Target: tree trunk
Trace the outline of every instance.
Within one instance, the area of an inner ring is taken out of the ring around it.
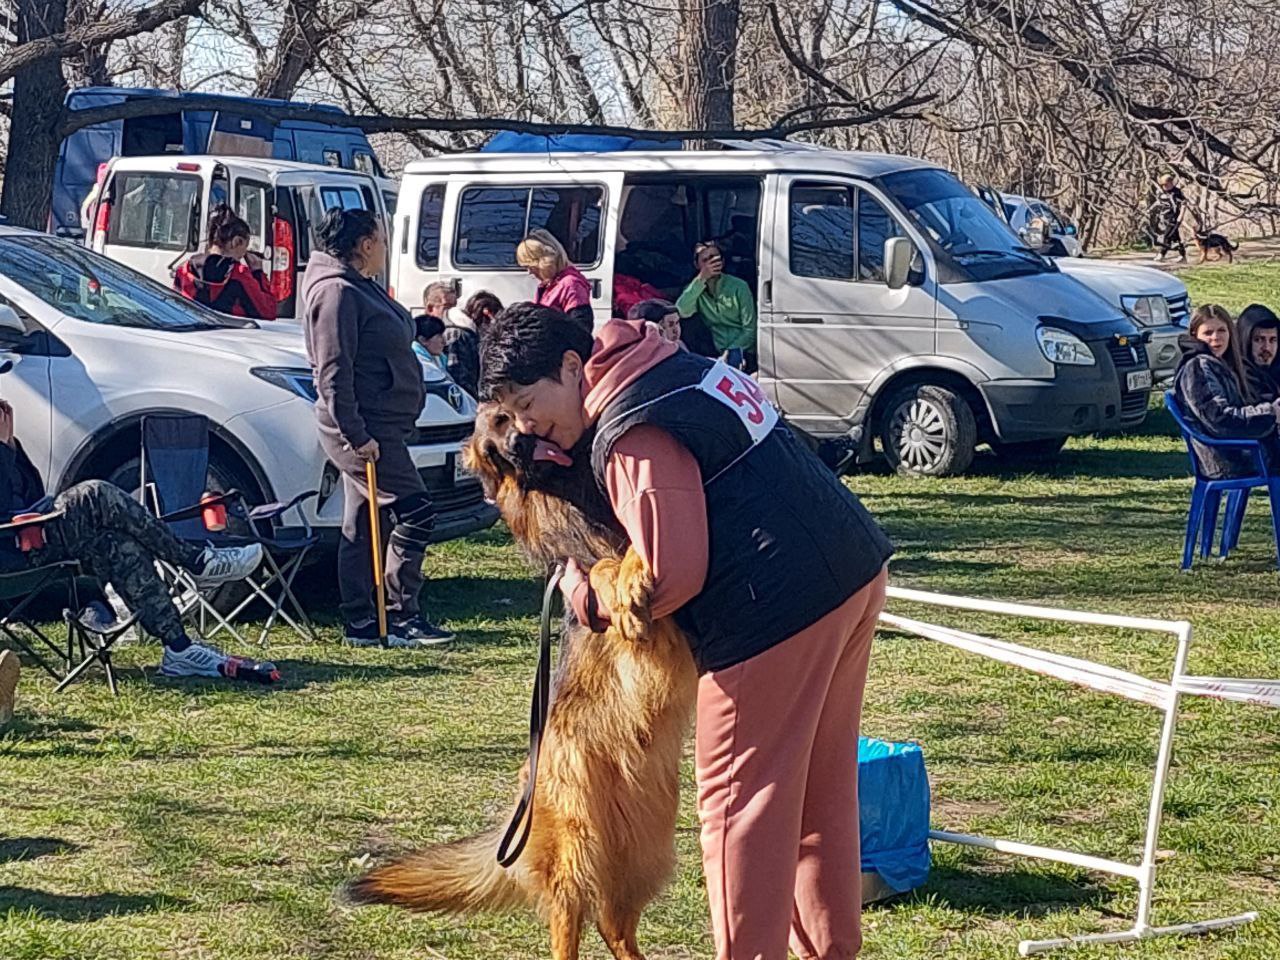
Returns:
[[[11,224],[43,230],[47,227],[57,158],[60,144],[59,123],[67,88],[60,57],[46,57],[20,70],[14,75],[13,108],[9,139],[10,146],[21,145],[9,152],[0,204],[0,212]],[[65,31],[67,12],[66,0],[17,0],[18,23],[17,38],[19,44]]]
[[[316,8],[314,0],[299,0],[287,6],[282,27],[274,55],[257,81],[254,96],[285,100],[291,99],[303,77],[312,67],[318,54],[319,42],[316,37]]]
[[[683,15],[682,61],[685,65],[682,92],[685,127],[691,129],[732,129],[734,125],[734,78],[739,16],[739,0],[689,0]],[[706,146],[700,143],[690,146]]]

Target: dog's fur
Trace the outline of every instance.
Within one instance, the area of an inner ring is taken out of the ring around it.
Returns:
[[[503,870],[494,857],[502,829],[429,849],[366,874],[347,889],[354,902],[395,904],[412,909],[461,912],[529,905],[548,923],[554,960],[577,960],[582,924],[593,921],[616,960],[643,960],[635,939],[640,913],[665,885],[673,868],[680,754],[696,691],[696,669],[685,637],[669,618],[651,621],[648,608],[653,583],[640,558],[629,548],[591,474],[588,457],[578,450],[571,468],[536,460],[532,438],[523,438],[495,404],[483,405],[464,458],[532,560],[547,562],[572,557],[591,569],[591,583],[612,615],[612,624],[600,635],[576,625],[566,627],[542,749],[529,843],[513,867]],[[527,762],[519,775],[521,791],[529,775]]]
[[[1218,233],[1206,231],[1196,231],[1194,241],[1200,255],[1198,263],[1203,264],[1211,251],[1215,254],[1214,259],[1219,261],[1225,258],[1229,263],[1233,262],[1233,251],[1238,250],[1238,244],[1233,245],[1227,237]]]

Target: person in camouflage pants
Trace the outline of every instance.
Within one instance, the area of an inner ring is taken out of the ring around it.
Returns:
[[[24,555],[13,538],[0,537],[0,572],[12,572],[29,566],[69,560],[77,561],[84,571],[117,591],[147,632],[161,640],[164,650],[160,671],[165,675],[237,678],[270,683],[280,678],[274,665],[228,655],[208,645],[191,641],[156,565],[157,560],[191,571],[201,589],[246,578],[261,563],[262,549],[258,543],[240,547],[202,549],[176,539],[169,528],[118,487],[103,480],[86,480],[51,498],[45,496],[41,477],[13,434],[13,409],[0,399],[0,515],[6,519],[25,512],[61,514],[42,525],[44,544]]]

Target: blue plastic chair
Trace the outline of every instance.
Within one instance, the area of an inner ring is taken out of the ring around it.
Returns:
[[[1272,509],[1273,530],[1277,545],[1277,565],[1280,566],[1280,477],[1268,476],[1262,445],[1256,440],[1212,438],[1190,424],[1181,410],[1173,391],[1166,391],[1165,403],[1180,430],[1187,447],[1195,480],[1188,517],[1181,568],[1185,571],[1191,567],[1196,545],[1199,539],[1201,559],[1207,558],[1211,552],[1222,495],[1228,494],[1219,554],[1225,558],[1237,544],[1250,491],[1258,487],[1267,487]],[[1207,477],[1194,447],[1192,440],[1216,450],[1238,450],[1251,452],[1257,472],[1246,476],[1218,479]]]

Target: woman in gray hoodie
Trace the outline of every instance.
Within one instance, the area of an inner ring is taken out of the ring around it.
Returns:
[[[386,552],[385,578],[388,592],[388,646],[417,647],[451,640],[454,635],[432,624],[420,612],[419,593],[423,583],[423,560],[436,512],[406,445],[426,400],[421,367],[412,349],[415,327],[412,319],[376,279],[387,263],[387,239],[381,223],[371,211],[330,209],[317,228],[318,249],[313,249],[301,285],[304,331],[318,397],[316,408],[321,446],[343,475],[344,513],[338,559],[340,596],[347,643],[359,646],[377,645],[365,463],[377,462],[382,531],[391,531]]]

